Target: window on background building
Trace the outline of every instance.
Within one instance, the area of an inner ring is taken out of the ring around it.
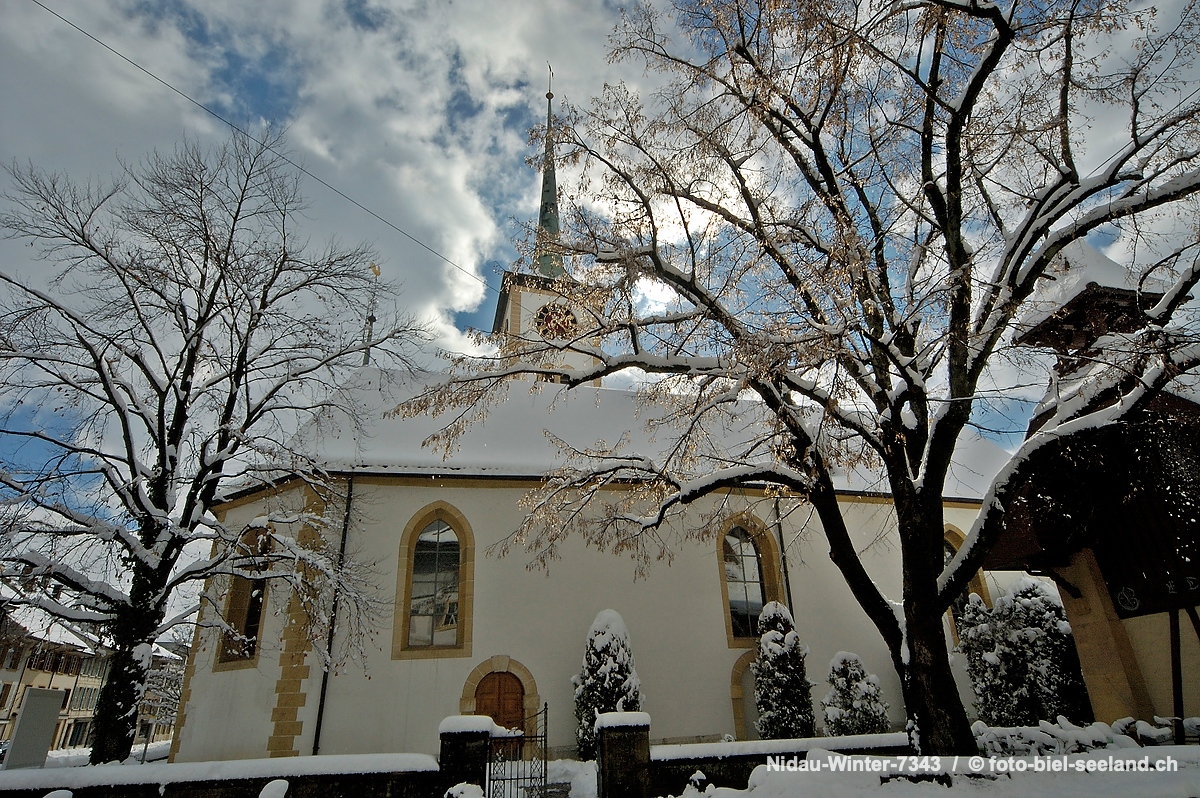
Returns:
[[[0,686],[0,709],[6,707],[12,691],[13,683],[9,682],[5,682],[1,688]]]
[[[768,599],[763,574],[763,559],[753,536],[743,527],[735,526],[725,534],[723,547],[724,557],[724,572],[728,598],[728,607],[733,637],[755,637],[757,620],[762,608]]]
[[[87,735],[90,724],[88,721],[77,721],[72,727],[68,743],[68,747],[79,747],[85,744],[87,740]]]
[[[414,545],[411,566],[411,584],[408,608],[408,629],[407,644],[408,648],[447,646],[457,645],[459,640],[460,568],[461,561],[459,539],[454,530],[445,521],[438,519],[429,524],[420,532]]]

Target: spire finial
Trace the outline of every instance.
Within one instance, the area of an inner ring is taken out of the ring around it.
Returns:
[[[536,260],[540,273],[547,277],[558,278],[565,274],[561,253],[556,250],[559,234],[559,219],[554,154],[552,116],[552,101],[554,96],[552,91],[553,69],[547,62],[548,71],[547,112],[541,205],[537,235]]]

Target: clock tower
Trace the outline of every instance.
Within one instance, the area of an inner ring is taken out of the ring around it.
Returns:
[[[507,335],[502,351],[514,352],[527,347],[540,352],[545,350],[539,344],[544,342],[560,349],[550,361],[569,368],[588,368],[597,361],[591,355],[572,350],[570,346],[587,327],[583,308],[570,298],[577,284],[566,272],[559,242],[560,231],[552,130],[552,92],[548,91],[546,139],[543,166],[541,200],[534,256],[535,271],[531,273],[504,272],[492,333]],[[580,347],[590,347],[596,342],[591,337],[577,340]]]

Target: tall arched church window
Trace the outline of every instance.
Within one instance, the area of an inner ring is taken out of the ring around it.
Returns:
[[[266,577],[231,575],[225,608],[223,615],[228,628],[223,632],[217,654],[217,664],[246,662],[253,663],[259,650],[259,639],[266,595],[267,583]],[[268,530],[261,528],[251,528],[244,534],[238,546],[238,556],[234,559],[239,569],[251,575],[267,571],[266,556],[269,552],[270,542]]]
[[[746,522],[733,525],[722,536],[720,550],[724,593],[726,600],[726,623],[731,647],[751,647],[757,639],[757,621],[763,607],[768,601],[782,601],[779,555],[776,547],[766,530],[753,523]]]
[[[978,571],[970,580],[967,586],[960,595],[956,596],[949,609],[951,635],[956,644],[958,638],[957,623],[972,593],[978,594],[985,603],[990,605],[990,598],[987,590],[982,571]],[[943,545],[943,566],[948,565],[955,556],[965,540],[965,536],[958,530],[949,526],[945,530]]]
[[[970,588],[968,587],[955,597],[950,607],[951,616],[956,625],[968,601],[970,593]],[[944,541],[943,548],[943,567],[947,566],[953,559],[957,553],[956,548],[948,541]]]
[[[725,578],[728,594],[728,609],[735,637],[751,637],[755,634],[758,616],[767,600],[763,581],[761,556],[751,534],[742,527],[734,527],[725,534],[724,547]]]
[[[408,647],[441,646],[455,645],[458,640],[460,546],[457,535],[451,527],[442,520],[435,520],[424,528],[419,535],[414,548],[409,613],[409,631],[407,643]]]
[[[473,557],[473,538],[464,517],[445,502],[437,502],[418,513],[409,524],[402,539],[399,559],[396,612],[394,620],[392,658],[448,657],[470,655],[471,602]]]

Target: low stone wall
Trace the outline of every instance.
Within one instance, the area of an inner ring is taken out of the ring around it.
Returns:
[[[288,782],[287,798],[433,798],[440,796],[437,772],[427,773],[369,774],[342,774],[291,776],[284,779]],[[171,783],[164,785],[150,783],[70,787],[73,798],[257,798],[264,787],[274,779],[263,777],[252,778]],[[0,794],[6,798],[43,798],[50,790],[46,788],[7,789],[0,784]]]
[[[444,790],[442,776],[433,757],[418,755],[365,755],[253,760],[217,763],[189,763],[165,765],[112,765],[95,767],[39,769],[0,772],[0,795],[4,798],[42,798],[56,788],[70,790],[74,798],[257,798],[265,785],[280,778],[288,782],[287,798],[439,798]]]
[[[443,721],[440,728],[441,748],[439,759],[418,754],[385,754],[305,757],[171,764],[123,765],[0,772],[0,798],[43,798],[57,788],[71,791],[73,798],[258,798],[264,787],[279,778],[288,782],[287,798],[441,798],[448,787],[461,782],[481,784],[486,780],[491,736],[496,730],[490,718],[483,716],[454,716]],[[811,748],[846,753],[892,755],[909,753],[904,733],[835,738],[649,745],[650,715],[635,712],[602,714],[597,722],[598,740],[597,785],[599,798],[642,798],[682,794],[691,776],[700,770],[712,786],[745,789],[751,772],[770,756],[806,758]]]

